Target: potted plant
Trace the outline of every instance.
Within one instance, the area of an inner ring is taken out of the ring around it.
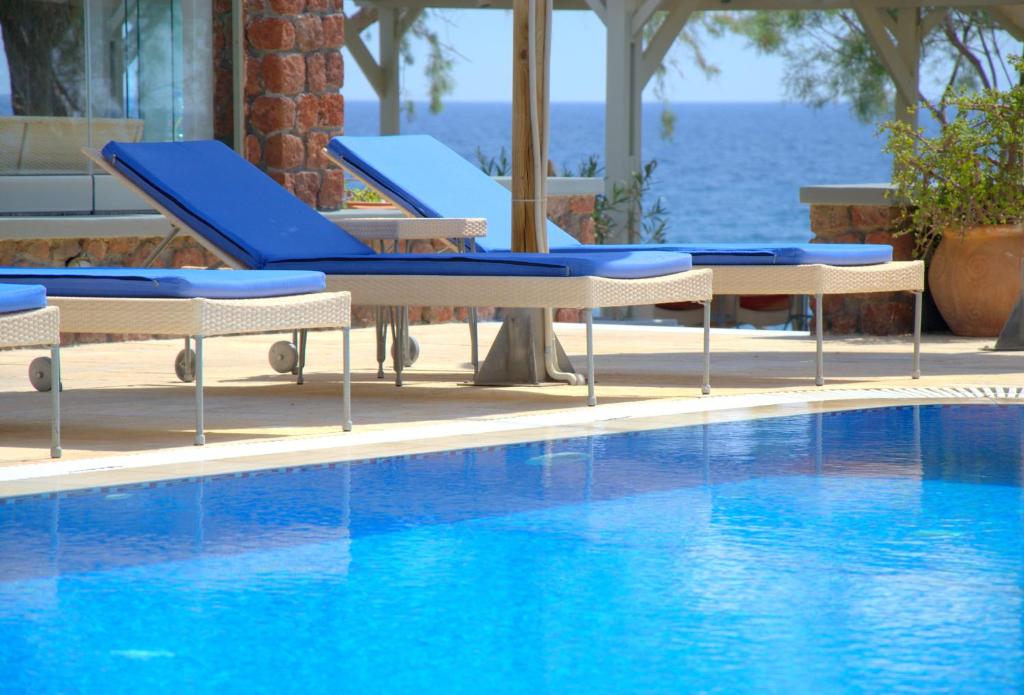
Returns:
[[[348,209],[370,210],[391,209],[394,207],[391,203],[385,200],[374,190],[366,186],[357,186],[347,185],[345,191],[345,199],[344,206]]]
[[[900,121],[885,122],[881,128],[889,134],[885,150],[893,155],[893,194],[905,208],[907,229],[915,235],[916,256],[929,262],[928,286],[941,314],[955,334],[970,336],[997,336],[1020,294],[1021,260],[1024,249],[1024,93],[1024,81],[1007,90],[986,89],[979,92],[948,89],[937,106],[929,108],[939,126],[934,136]],[[1011,58],[1012,65],[1024,76],[1024,60]]]

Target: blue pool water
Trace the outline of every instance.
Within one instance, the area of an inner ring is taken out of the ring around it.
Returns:
[[[894,408],[738,422],[53,495],[0,500],[0,692],[455,692],[912,691],[1007,692],[1024,690],[1024,496],[1024,408],[987,406]]]

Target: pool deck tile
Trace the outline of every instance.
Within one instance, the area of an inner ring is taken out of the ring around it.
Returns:
[[[28,385],[27,365],[41,350],[0,351],[0,496],[86,485],[180,476],[317,461],[349,460],[385,455],[696,422],[845,407],[902,392],[908,403],[942,399],[952,394],[984,400],[1019,398],[1024,384],[1024,353],[986,351],[993,341],[926,335],[922,356],[923,378],[910,379],[910,338],[829,337],[826,341],[826,386],[813,386],[814,341],[805,335],[716,330],[712,338],[712,396],[700,397],[700,333],[692,329],[602,324],[595,326],[598,408],[584,407],[586,388],[564,386],[481,388],[469,386],[468,331],[463,323],[412,327],[421,345],[421,359],[407,373],[404,387],[376,378],[372,328],[352,330],[354,432],[340,432],[340,333],[311,334],[306,384],[297,387],[290,376],[273,373],[266,362],[270,336],[221,337],[207,342],[206,391],[207,447],[191,447],[193,389],[175,379],[171,363],[182,343],[168,340],[80,345],[63,350],[63,459],[55,462],[48,458],[49,398]],[[583,366],[584,336],[582,324],[560,324],[556,330],[578,369]],[[481,345],[489,345],[499,324],[481,324]]]

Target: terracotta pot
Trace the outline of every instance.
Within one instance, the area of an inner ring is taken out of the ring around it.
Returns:
[[[1021,291],[1021,261],[1024,254],[1024,227],[1019,226],[986,226],[968,229],[964,235],[954,232],[945,234],[931,261],[928,275],[929,287],[940,312],[952,331],[959,336],[994,337],[998,335],[1012,310]]]

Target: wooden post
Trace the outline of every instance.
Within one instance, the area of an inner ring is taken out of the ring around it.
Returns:
[[[378,93],[379,101],[379,131],[381,135],[399,134],[400,128],[400,65],[400,46],[401,38],[398,9],[381,7],[378,12],[379,48],[379,64],[381,79],[381,89]]]
[[[512,214],[512,250],[519,252],[546,252],[546,174],[547,144],[546,139],[547,107],[548,41],[551,0],[513,0],[513,111],[512,176],[513,205]],[[517,309],[507,313],[499,333],[473,380],[478,385],[537,384],[548,381],[575,383],[575,374],[571,364],[551,330],[551,310]],[[535,3],[532,14],[535,77],[531,80],[531,9],[530,2]]]
[[[914,128],[918,127],[919,121],[916,109],[918,102],[921,44],[923,38],[921,34],[921,10],[917,8],[902,8],[898,10],[894,34],[898,50],[909,75],[909,81],[914,91],[910,95],[897,88],[894,103],[895,117]]]
[[[546,159],[545,125],[548,118],[545,95],[547,90],[545,65],[548,30],[545,0],[513,0],[513,102],[512,157],[512,251],[535,252],[539,250],[536,222],[536,205],[546,209],[545,200],[535,200],[538,187],[534,169],[534,126],[540,132],[540,155]],[[531,1],[538,3],[535,20],[535,40],[537,77],[535,94],[531,92],[530,67],[529,5]],[[536,124],[531,121],[531,99],[538,101],[538,118]]]

